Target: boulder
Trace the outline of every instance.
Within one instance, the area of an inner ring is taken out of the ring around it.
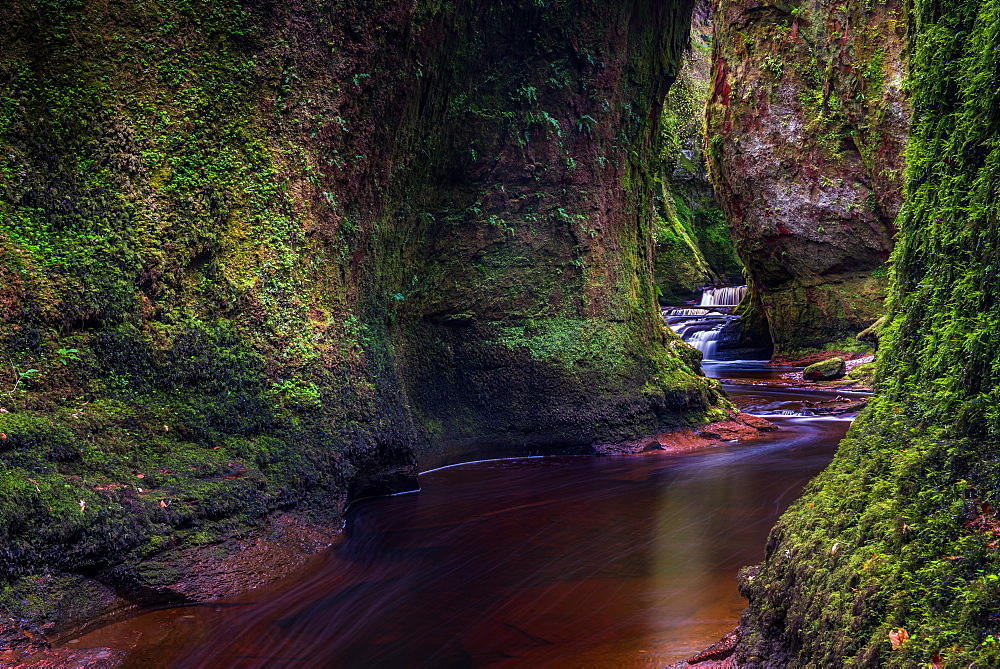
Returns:
[[[874,379],[875,363],[866,363],[857,366],[849,371],[846,378],[853,381],[856,381],[865,386],[871,387]]]
[[[823,361],[815,363],[805,368],[803,372],[803,377],[805,380],[818,381],[829,381],[843,378],[847,372],[845,359],[838,357],[834,357]]]

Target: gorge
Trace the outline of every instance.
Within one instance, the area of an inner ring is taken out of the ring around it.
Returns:
[[[418,471],[482,458],[592,454],[741,417],[719,380],[703,376],[702,355],[665,326],[660,308],[694,299],[698,288],[748,283],[739,307],[741,347],[774,349],[776,360],[861,350],[852,338],[880,318],[875,394],[826,469],[780,519],[738,582],[748,602],[729,661],[738,666],[991,666],[1000,662],[1000,556],[996,490],[998,307],[995,256],[1000,158],[1000,6],[994,1],[827,2],[559,1],[156,0],[152,1],[11,0],[0,36],[0,561],[0,652],[20,663],[115,616],[239,595],[320,559],[309,555],[336,540],[349,502],[418,488]],[[707,124],[679,122],[703,93]],[[753,441],[725,452],[752,458]],[[615,457],[584,466],[616,471]]]

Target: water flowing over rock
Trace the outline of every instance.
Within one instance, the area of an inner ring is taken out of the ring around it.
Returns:
[[[720,346],[727,346],[732,349],[737,349],[739,340],[739,316],[732,313],[747,293],[747,286],[705,287],[698,307],[667,307],[661,310],[668,325],[687,343],[700,351],[704,361],[714,361],[718,359]],[[727,354],[726,358],[732,358],[735,354]]]
[[[709,162],[715,191],[734,234],[737,248],[767,319],[777,354],[792,348],[816,347],[860,332],[882,314],[887,260],[893,244],[893,220],[899,211],[909,107],[902,85],[905,73],[902,53],[907,21],[900,0],[883,3],[841,2],[793,2],[778,6],[743,0],[723,0],[719,5],[714,46],[714,85],[708,107]]]
[[[710,288],[704,289],[700,302],[700,306],[705,307],[737,307],[747,294],[747,286],[739,286],[737,287],[726,287]]]

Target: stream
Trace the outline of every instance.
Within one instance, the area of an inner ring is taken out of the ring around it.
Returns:
[[[809,403],[830,394],[743,385],[738,380],[774,378],[780,371],[757,362],[708,363],[705,372],[719,378],[742,410],[766,416],[782,429],[751,441],[686,454],[648,453],[636,456],[526,458],[469,463],[422,473],[420,492],[363,501],[349,508],[345,539],[297,575],[227,600],[151,612],[101,628],[71,643],[73,648],[106,647],[128,651],[127,667],[473,667],[485,665],[547,667],[654,667],[686,659],[734,628],[745,602],[735,588],[738,568],[761,561],[768,530],[811,478],[827,465],[850,421],[807,416]]]

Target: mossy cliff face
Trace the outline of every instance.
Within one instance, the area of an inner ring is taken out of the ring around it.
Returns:
[[[914,115],[898,244],[894,252],[887,325],[880,332],[876,397],[852,428],[831,465],[779,522],[769,539],[765,563],[742,574],[742,589],[751,602],[742,622],[746,636],[739,654],[744,666],[998,666],[1000,662],[1000,520],[997,516],[1000,430],[1000,282],[996,281],[1000,223],[1000,101],[996,82],[1000,44],[1000,2],[918,0],[912,4],[910,76]],[[901,629],[909,636],[895,651],[889,633]]]
[[[656,247],[654,262],[654,277],[662,304],[679,304],[699,296],[696,287],[714,284],[739,285],[743,280],[742,266],[734,248],[730,232],[709,181],[705,159],[705,105],[711,81],[714,4],[708,0],[697,0],[692,17],[690,45],[685,51],[678,77],[668,93],[661,118],[663,141],[659,182],[660,192],[656,198],[658,218],[654,228]]]
[[[792,2],[765,4],[743,0],[722,0],[716,19],[713,83],[708,106],[709,159],[715,191],[732,228],[736,244],[767,317],[777,353],[817,346],[860,332],[882,313],[886,271],[883,266],[893,246],[893,221],[900,207],[903,160],[909,112],[902,86],[904,71],[902,56],[906,25],[901,2]]]
[[[181,593],[193,570],[228,560],[248,541],[265,540],[264,522],[279,509],[335,526],[349,497],[412,486],[415,468],[477,448],[585,447],[714,417],[720,411],[718,386],[696,376],[697,357],[661,324],[651,288],[653,163],[661,102],[688,29],[688,3],[390,2],[249,2],[168,0],[116,4],[26,0],[7,3],[0,45],[0,380],[0,544],[4,611],[64,623],[121,594],[134,601]]]

